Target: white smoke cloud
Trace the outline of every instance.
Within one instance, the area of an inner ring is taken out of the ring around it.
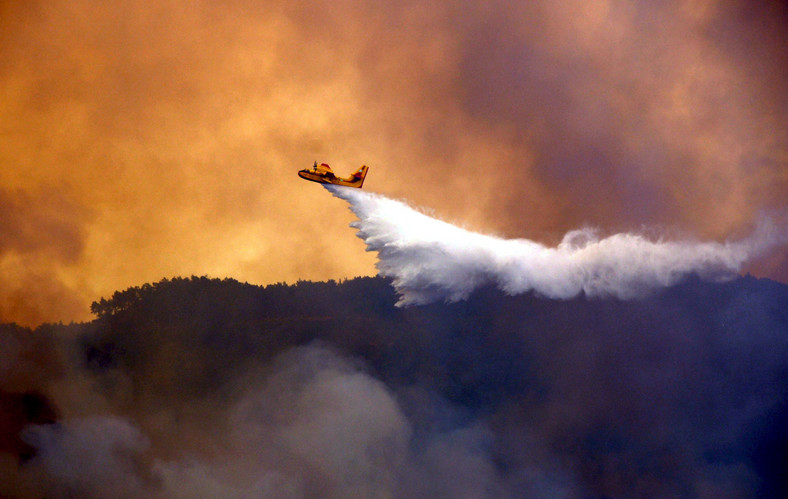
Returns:
[[[295,476],[306,485],[305,495],[333,491],[327,495],[341,497],[388,497],[396,487],[398,472],[405,466],[411,429],[408,422],[390,391],[382,382],[358,369],[351,362],[325,346],[311,345],[294,349],[279,356],[273,363],[273,372],[258,390],[241,404],[235,412],[233,425],[240,441],[253,442],[260,448],[275,449],[276,461],[283,475],[292,482]],[[293,495],[279,494],[285,498]]]
[[[363,364],[320,342],[286,350],[268,365],[238,381],[238,389],[246,392],[239,401],[218,412],[213,426],[215,441],[204,427],[198,431],[184,420],[166,436],[173,446],[163,457],[145,422],[126,415],[99,416],[65,419],[56,424],[30,425],[24,432],[24,440],[36,449],[36,456],[21,468],[23,476],[17,489],[0,488],[0,496],[10,489],[12,497],[147,497],[160,498],[343,497],[400,497],[453,496],[501,497],[504,486],[489,451],[495,436],[483,422],[471,422],[468,427],[454,427],[421,435],[414,445],[413,428],[394,391],[363,368]],[[434,393],[426,403],[444,404]],[[202,443],[198,448],[190,448],[192,438]]]
[[[120,417],[92,416],[87,418],[66,420],[54,425],[40,425],[28,427],[23,435],[24,439],[39,450],[36,456],[27,466],[27,472],[37,475],[42,496],[59,497],[73,496],[88,497],[139,497],[148,480],[139,461],[139,457],[150,445],[148,439],[132,424]]]
[[[545,297],[567,299],[584,292],[587,296],[610,296],[626,299],[640,296],[655,288],[672,285],[688,274],[695,273],[706,279],[722,280],[733,277],[744,263],[774,243],[776,231],[763,227],[748,239],[726,243],[710,242],[651,240],[636,234],[617,234],[601,239],[593,229],[569,231],[557,247],[550,247],[525,239],[508,240],[469,231],[426,215],[402,202],[377,194],[341,186],[325,185],[333,195],[347,201],[359,220],[351,224],[366,243],[368,251],[377,251],[379,259],[377,267],[382,276],[390,277],[400,297],[397,305],[425,304],[440,300],[451,302],[466,299],[479,285],[494,284],[508,294],[518,294],[533,291]]]

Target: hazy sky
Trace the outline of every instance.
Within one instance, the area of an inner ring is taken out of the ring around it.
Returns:
[[[339,278],[374,274],[375,258],[347,225],[353,218],[345,203],[295,174],[319,159],[345,174],[365,163],[371,166],[364,188],[408,201],[448,221],[486,233],[555,245],[568,230],[590,225],[608,234],[630,230],[656,236],[722,241],[747,235],[763,215],[773,217],[784,232],[788,194],[788,15],[781,1],[639,1],[425,2],[163,1],[91,1],[0,2],[0,320],[33,323],[89,319],[89,303],[118,289],[179,275],[227,276],[254,283]],[[788,283],[788,253],[783,247],[746,270]]]

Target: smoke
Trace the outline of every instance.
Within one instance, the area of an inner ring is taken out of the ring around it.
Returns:
[[[30,426],[23,434],[23,438],[40,451],[27,466],[26,472],[44,478],[45,495],[64,497],[71,495],[87,497],[107,497],[112,496],[133,497],[141,491],[146,479],[138,456],[149,447],[149,440],[139,430],[125,420],[116,417],[92,416],[87,418],[68,420],[56,425]]]
[[[382,491],[391,491],[397,482],[397,473],[404,466],[410,435],[409,423],[386,386],[358,369],[357,365],[323,345],[311,345],[286,352],[273,362],[271,375],[262,383],[253,383],[262,386],[240,403],[232,419],[238,441],[254,441],[258,447],[274,450],[270,457],[280,456],[278,474],[298,478],[295,482],[303,485],[310,496],[328,488],[340,496],[366,497],[387,496]],[[292,466],[281,466],[289,461]]]
[[[0,319],[32,326],[45,322],[90,320],[90,301],[130,285],[178,275],[226,275],[256,283],[335,279],[375,273],[373,254],[344,259],[311,258],[293,247],[349,252],[358,244],[350,233],[335,237],[346,223],[342,217],[308,217],[314,192],[293,174],[314,161],[376,164],[368,189],[387,176],[385,191],[499,235],[544,241],[544,234],[561,234],[590,220],[610,235],[640,226],[670,225],[714,241],[744,230],[758,210],[786,208],[788,157],[788,35],[785,3],[772,0],[684,1],[611,0],[603,2],[507,1],[385,2],[194,0],[186,10],[177,2],[118,1],[50,0],[43,2],[0,2],[0,295]],[[756,275],[788,282],[788,253],[749,269]],[[483,172],[459,165],[495,165]]]
[[[500,496],[501,485],[488,451],[495,436],[483,422],[421,437],[423,445],[411,446],[414,435],[412,424],[392,390],[365,370],[364,364],[321,342],[286,350],[267,366],[236,381],[243,393],[238,400],[212,416],[213,430],[203,429],[197,434],[187,417],[168,429],[177,443],[168,458],[152,443],[154,431],[144,429],[146,418],[154,418],[159,426],[167,420],[149,414],[137,422],[125,415],[66,418],[56,424],[30,425],[22,433],[22,438],[38,452],[17,471],[24,486],[13,493],[20,496],[147,497],[406,497],[448,494],[453,497],[472,490],[474,497]],[[203,444],[187,453],[189,439],[199,438]],[[437,403],[433,394],[429,403]]]
[[[710,280],[724,280],[732,278],[745,262],[775,243],[776,232],[765,223],[748,239],[725,243],[711,242],[651,240],[641,235],[623,233],[601,238],[594,229],[573,230],[567,233],[556,247],[549,247],[527,239],[507,240],[470,231],[431,217],[403,203],[381,195],[348,188],[325,185],[333,195],[349,202],[350,208],[359,219],[350,225],[358,230],[357,235],[367,244],[367,250],[378,252],[377,268],[382,276],[390,277],[400,297],[398,305],[425,304],[440,300],[451,302],[465,299],[480,286],[493,284],[508,294],[519,294],[531,291],[550,298],[569,299],[582,293],[594,297],[610,296],[625,299],[642,296],[655,288],[673,285],[692,272]]]

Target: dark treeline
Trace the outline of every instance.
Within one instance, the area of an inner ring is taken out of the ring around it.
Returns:
[[[481,289],[460,303],[397,308],[393,288],[384,278],[255,286],[233,280],[196,277],[166,280],[121,291],[93,303],[94,322],[82,324],[42,326],[33,331],[7,324],[0,329],[3,345],[14,344],[18,362],[5,373],[0,400],[0,416],[12,422],[0,443],[0,450],[28,460],[33,450],[17,436],[23,421],[42,423],[56,419],[60,408],[48,396],[53,382],[70,370],[84,370],[109,410],[132,420],[154,441],[173,442],[173,427],[152,423],[151,413],[207,424],[217,418],[215,405],[231,406],[243,397],[247,376],[268,368],[276,357],[296,347],[319,344],[351,360],[357,370],[383,383],[393,393],[413,432],[412,447],[451,430],[483,424],[492,436],[483,451],[500,482],[495,494],[538,493],[532,471],[543,466],[541,481],[566,481],[569,496],[699,495],[728,488],[767,497],[788,492],[785,475],[788,447],[788,286],[747,277],[719,285],[692,278],[643,300],[628,301],[579,298],[565,301],[543,299],[533,295],[508,296],[492,288]],[[558,479],[554,468],[564,470],[573,478]]]

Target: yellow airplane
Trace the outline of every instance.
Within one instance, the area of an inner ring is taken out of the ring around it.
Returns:
[[[366,165],[361,166],[357,171],[347,178],[337,177],[326,162],[319,165],[315,162],[312,168],[300,170],[298,174],[301,178],[320,183],[334,184],[352,187],[361,188],[365,179],[368,169]]]

